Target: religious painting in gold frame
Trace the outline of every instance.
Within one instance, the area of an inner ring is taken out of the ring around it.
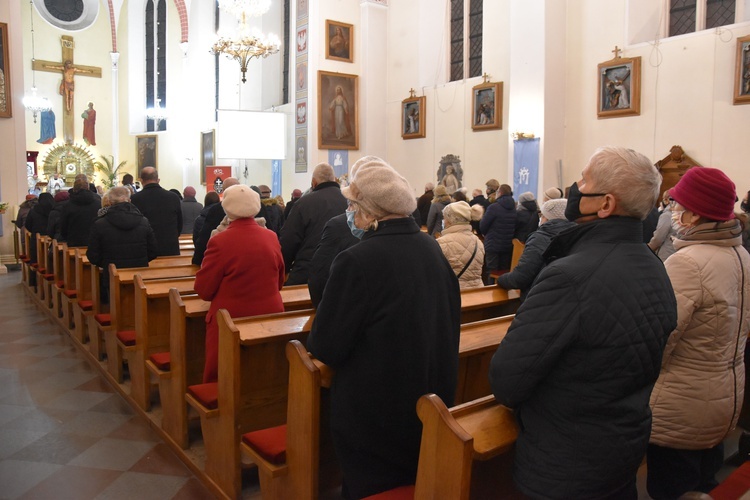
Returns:
[[[4,117],[8,118],[12,117],[11,100],[11,92],[10,85],[11,79],[9,63],[8,30],[8,23],[0,23],[0,117]]]
[[[157,135],[139,135],[137,138],[137,172],[139,177],[142,169],[149,166],[157,168],[158,151],[157,146]]]
[[[353,62],[353,42],[354,28],[352,24],[344,23],[330,20],[326,20],[325,27],[326,38],[325,43],[325,58],[345,62]]]
[[[422,138],[426,137],[425,126],[426,96],[419,97],[411,97],[402,101],[402,111],[401,115],[402,123],[402,139],[409,139]]]
[[[359,149],[358,136],[358,75],[318,71],[318,149],[344,149],[355,150]]]
[[[611,60],[598,65],[597,104],[597,115],[599,119],[617,117],[640,115],[641,73],[641,57],[626,58],[622,57],[617,57]]]
[[[748,35],[737,39],[736,67],[735,72],[734,104],[750,104],[750,35]]]
[[[502,114],[503,86],[503,82],[486,82],[472,87],[472,129],[476,131],[479,130],[498,129],[502,129]]]

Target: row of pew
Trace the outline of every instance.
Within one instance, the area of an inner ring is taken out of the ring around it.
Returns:
[[[38,262],[33,264],[23,255],[23,280],[28,291],[137,410],[150,419],[153,426],[187,464],[218,495],[229,498],[242,497],[242,468],[257,466],[263,498],[318,498],[319,492],[338,487],[340,479],[328,432],[325,399],[333,372],[309,355],[303,346],[315,316],[306,286],[286,286],[281,291],[286,313],[232,319],[225,309],[219,312],[219,382],[203,385],[205,318],[210,304],[198,297],[193,288],[197,267],[191,264],[192,241],[181,241],[181,256],[155,258],[147,268],[101,270],[87,261],[85,248],[68,248],[66,244],[42,236],[26,243],[37,245]],[[453,498],[478,497],[484,485],[491,484],[496,498],[498,483],[511,499],[516,494],[509,476],[510,465],[502,465],[503,475],[494,470],[480,481],[479,463],[507,458],[517,432],[512,414],[493,400],[487,377],[490,359],[505,334],[518,304],[518,293],[493,286],[462,290],[460,360],[456,407],[448,409],[436,396],[425,395],[415,408],[424,425],[417,483],[406,491],[408,498],[444,497],[428,493],[445,487],[458,493]],[[101,302],[100,277],[105,271],[109,278],[109,305]],[[268,454],[269,443],[277,452]]]

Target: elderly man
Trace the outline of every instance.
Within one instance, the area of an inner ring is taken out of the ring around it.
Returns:
[[[141,191],[132,195],[132,204],[148,219],[157,239],[158,249],[158,256],[180,255],[179,236],[182,230],[183,223],[181,206],[179,197],[160,186],[158,172],[154,167],[144,167],[141,172],[140,177],[143,187]]]
[[[272,191],[270,187],[266,185],[259,185],[260,197],[266,223],[265,227],[279,234],[284,222],[284,213],[277,199],[271,197]]]
[[[289,274],[286,285],[307,284],[310,263],[321,237],[325,225],[333,217],[346,211],[347,203],[336,180],[333,167],[326,163],[320,163],[314,169],[311,182],[312,192],[302,198],[296,203],[280,233],[280,241],[285,263],[285,268]]]
[[[69,247],[80,247],[88,245],[92,225],[96,220],[98,211],[101,207],[101,200],[99,196],[89,190],[89,183],[86,174],[78,174],[75,178],[73,187],[70,191],[69,201],[62,209],[60,217],[60,233],[62,240],[67,242]]]
[[[578,224],[558,235],[545,254],[548,264],[535,281],[491,363],[490,380],[496,399],[515,410],[520,429],[516,449],[514,479],[522,492],[530,497],[559,498],[637,498],[636,472],[645,455],[651,430],[650,393],[658,377],[665,344],[677,321],[676,302],[668,276],[660,260],[642,242],[642,222],[658,197],[661,177],[647,157],[626,148],[607,147],[597,150],[582,172],[582,178],[571,186],[565,216]]]
[[[417,200],[417,210],[420,216],[420,224],[426,224],[428,216],[432,201],[434,197],[434,184],[431,182],[426,183],[424,189],[424,193]]]
[[[183,224],[181,234],[192,234],[195,220],[200,214],[203,208],[202,204],[195,199],[196,193],[195,187],[188,186],[183,189],[183,195],[184,197],[181,202],[181,208]]]

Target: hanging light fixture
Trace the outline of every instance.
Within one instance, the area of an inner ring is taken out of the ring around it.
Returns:
[[[161,98],[156,98],[156,107],[147,108],[146,113],[146,118],[154,121],[154,126],[155,130],[159,130],[160,122],[167,119],[167,109],[160,106]]]
[[[270,0],[219,0],[220,8],[238,18],[238,31],[234,36],[220,35],[219,39],[214,43],[211,50],[212,54],[222,54],[239,62],[242,75],[242,82],[246,83],[246,74],[249,61],[254,58],[264,58],[279,51],[280,41],[278,37],[272,34],[266,35],[256,28],[250,28],[247,22],[250,17],[259,17],[270,9]]]
[[[30,10],[32,53],[32,80],[31,95],[25,95],[22,101],[25,108],[33,113],[33,120],[35,124],[37,121],[37,114],[51,109],[51,102],[45,97],[41,97],[37,95],[37,88],[35,84],[35,71],[33,70],[33,66],[35,59],[35,43],[33,17],[33,2],[30,0]]]

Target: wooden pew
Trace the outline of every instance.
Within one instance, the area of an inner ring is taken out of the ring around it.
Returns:
[[[174,289],[170,293],[170,318],[169,327],[170,331],[169,350],[170,368],[166,369],[161,368],[152,360],[147,361],[147,366],[159,383],[159,390],[163,413],[162,420],[162,427],[169,436],[183,448],[188,448],[188,422],[185,396],[188,386],[201,383],[205,364],[205,339],[206,329],[205,318],[211,302],[203,301],[198,295],[185,295]],[[307,285],[284,286],[280,291],[286,312],[310,309],[312,305]]]
[[[64,281],[64,288],[62,297],[62,317],[63,325],[70,331],[73,327],[73,306],[77,301],[77,294],[75,276],[75,249],[67,247],[67,243],[62,242],[62,261]]]
[[[53,272],[55,276],[52,289],[52,293],[54,317],[58,319],[62,318],[63,313],[62,304],[62,298],[65,288],[65,284],[63,268],[63,244],[53,239],[52,242],[52,258]]]
[[[88,342],[88,323],[93,314],[91,265],[86,255],[86,247],[75,247],[74,252],[75,258],[74,262],[75,270],[75,287],[77,294],[77,300],[73,305],[73,321],[74,325],[73,338],[80,343],[84,344]]]
[[[30,286],[31,280],[31,276],[33,271],[31,267],[31,237],[29,232],[23,228],[21,228],[23,252],[19,256],[22,266],[22,281],[26,286]]]
[[[326,442],[326,427],[321,427],[321,388],[330,387],[333,371],[322,363],[311,358],[301,343],[293,341],[286,346],[286,354],[289,364],[289,379],[286,430],[286,461],[282,464],[274,464],[266,454],[251,445],[253,437],[243,436],[241,440],[241,454],[258,465],[262,491],[264,499],[282,499],[286,498],[307,499],[317,498],[319,490],[318,479],[332,474],[319,474],[321,456],[326,457],[329,453],[320,453],[321,442]],[[462,403],[491,394],[488,379],[489,363],[474,363],[475,359],[491,358],[504,336],[513,319],[513,315],[462,325],[459,349],[459,374],[456,401]],[[440,494],[423,498],[442,498]],[[275,432],[269,428],[260,433]],[[444,498],[455,498],[451,494]]]
[[[53,300],[54,284],[55,278],[53,256],[51,250],[54,240],[47,235],[42,238],[42,254],[40,258],[41,267],[38,269],[40,279],[39,283],[42,288],[42,303],[50,309],[53,307]]]
[[[44,247],[47,237],[38,233],[34,236],[33,244],[35,245],[37,261],[31,265],[34,275],[34,280],[36,284],[35,289],[35,295],[38,300],[43,303],[44,301],[44,274],[46,274],[46,256],[44,253]]]

